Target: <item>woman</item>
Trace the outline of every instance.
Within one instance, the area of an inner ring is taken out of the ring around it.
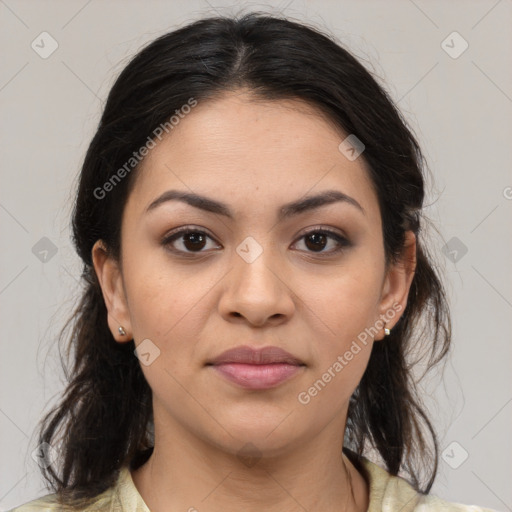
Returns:
[[[71,321],[72,376],[61,403],[43,419],[39,438],[44,474],[55,492],[14,510],[34,510],[213,511],[248,510],[369,511],[490,510],[448,503],[429,494],[436,474],[438,451],[436,436],[415,389],[411,361],[423,345],[430,368],[447,354],[451,335],[449,312],[443,287],[422,240],[423,160],[419,145],[385,92],[355,58],[324,34],[299,23],[255,13],[238,18],[207,18],[162,36],[143,49],[122,72],[113,87],[83,165],[73,218],[74,243],[83,263],[84,294]]]

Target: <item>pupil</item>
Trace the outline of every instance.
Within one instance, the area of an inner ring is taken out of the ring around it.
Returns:
[[[196,233],[192,233],[185,235],[185,239],[184,243],[188,250],[200,249],[205,246],[204,245],[204,237],[202,234]]]
[[[315,234],[308,235],[307,238],[306,245],[311,249],[317,249],[322,250],[325,246],[326,239],[326,235],[317,233],[313,233]],[[310,244],[308,244],[307,240],[312,240],[313,242],[313,247],[310,247]],[[320,244],[321,247],[315,246],[315,244]]]

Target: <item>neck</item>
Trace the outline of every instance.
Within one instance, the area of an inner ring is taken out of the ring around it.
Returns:
[[[155,420],[155,445],[153,453],[146,463],[132,473],[132,477],[139,492],[152,512],[175,510],[222,512],[238,511],[241,507],[248,512],[265,510],[269,512],[295,511],[350,512],[368,510],[368,484],[348,459],[342,453],[343,425],[338,421],[334,421],[315,438],[296,447],[291,447],[271,456],[261,453],[250,453],[246,456],[230,453],[200,439],[189,431],[184,431],[177,425],[166,424],[165,429]]]

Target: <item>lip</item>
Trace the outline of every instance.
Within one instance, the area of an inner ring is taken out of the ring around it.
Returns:
[[[303,362],[288,352],[276,346],[269,346],[255,349],[249,346],[245,345],[227,350],[207,363],[215,365],[230,363],[237,363],[257,365],[261,365],[283,363],[294,365],[303,365]]]
[[[240,346],[226,351],[207,363],[210,367],[223,377],[243,388],[256,390],[273,388],[281,384],[299,372],[305,365],[302,361],[279,347],[271,346],[255,349],[248,346]]]

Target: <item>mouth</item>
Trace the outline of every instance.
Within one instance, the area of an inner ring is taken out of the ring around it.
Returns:
[[[256,349],[246,346],[241,346],[225,351],[214,359],[206,363],[206,366],[211,367],[218,375],[243,388],[257,390],[275,388],[303,370],[306,365],[296,357],[278,347],[272,346]]]

